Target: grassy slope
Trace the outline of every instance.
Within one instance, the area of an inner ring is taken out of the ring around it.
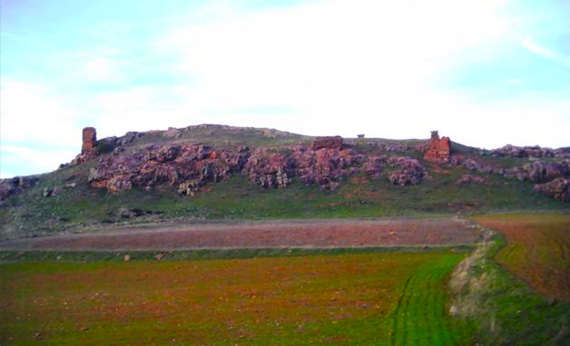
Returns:
[[[0,344],[98,344],[111,341],[123,344],[145,343],[172,344],[245,344],[249,345],[286,344],[323,344],[354,345],[403,344],[450,345],[462,340],[469,340],[470,330],[466,324],[446,316],[445,279],[454,266],[465,255],[452,253],[400,254],[374,254],[196,261],[65,264],[45,262],[1,266],[0,292],[2,296],[0,322]]]
[[[87,183],[88,170],[96,165],[97,159],[83,164],[42,175],[40,183],[21,195],[12,197],[0,206],[0,239],[39,235],[111,222],[145,222],[176,218],[199,219],[249,219],[414,216],[448,213],[526,210],[570,210],[569,205],[532,192],[533,184],[504,179],[494,175],[481,174],[486,180],[484,184],[456,185],[456,181],[462,174],[472,174],[461,167],[442,167],[425,162],[430,178],[418,186],[399,187],[391,185],[384,174],[379,178],[370,178],[360,175],[345,179],[337,191],[321,191],[315,186],[305,186],[298,180],[284,190],[263,190],[249,182],[245,176],[238,174],[226,182],[208,185],[204,192],[194,197],[178,196],[175,187],[164,186],[148,191],[132,190],[113,195],[90,187]],[[165,136],[163,132],[153,132],[135,140],[127,148],[127,152],[154,143],[192,142],[235,149],[237,145],[280,147],[299,143],[310,144],[312,137],[256,128],[235,128],[207,125],[180,131],[179,136]],[[396,145],[413,147],[426,141],[419,140],[345,139],[346,144],[361,153],[369,155],[410,156],[422,160],[420,152],[414,150],[388,151],[378,144]],[[505,166],[520,165],[529,161],[525,159],[479,157],[473,148],[454,143],[454,152]],[[152,215],[129,220],[118,219],[117,212],[122,208],[135,208],[152,211]],[[42,198],[43,188],[62,187],[71,182],[77,183],[76,189],[64,189],[57,197]]]
[[[504,249],[500,251],[496,258],[498,262],[511,272],[530,284],[536,290],[546,296],[570,302],[570,215],[548,214],[530,215],[526,214],[512,214],[510,215],[490,215],[474,218],[480,223],[488,227],[501,232],[505,235],[507,243]]]
[[[384,176],[376,179],[359,176],[347,178],[336,191],[321,191],[315,186],[306,186],[296,179],[287,189],[264,190],[249,182],[245,176],[239,174],[225,182],[209,185],[210,190],[193,197],[179,196],[173,187],[165,186],[148,192],[136,189],[115,194],[91,188],[82,180],[74,190],[65,190],[56,197],[45,198],[40,195],[43,187],[63,184],[70,177],[82,177],[88,167],[79,166],[67,171],[48,174],[39,185],[26,194],[10,198],[7,204],[15,207],[0,207],[0,229],[2,238],[20,237],[54,232],[67,228],[73,228],[105,222],[117,222],[116,213],[122,208],[136,208],[153,211],[154,215],[138,218],[128,222],[144,222],[175,218],[216,219],[258,219],[403,216],[422,216],[463,211],[498,211],[539,209],[558,210],[568,210],[569,206],[533,192],[531,184],[512,180],[506,181],[494,176],[484,176],[487,180],[484,184],[456,185],[455,181],[466,172],[460,168],[453,168],[443,173],[437,173],[429,166],[431,179],[417,186],[392,186]]]

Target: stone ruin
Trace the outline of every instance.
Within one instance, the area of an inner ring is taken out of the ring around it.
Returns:
[[[82,132],[82,142],[81,153],[76,156],[69,164],[70,166],[74,166],[90,160],[98,156],[99,154],[97,147],[96,129],[92,127],[85,127]],[[61,164],[60,168],[66,167],[68,164]]]
[[[451,142],[449,137],[439,137],[438,131],[432,131],[430,140],[426,151],[423,157],[427,160],[438,161],[440,160],[445,161],[449,161],[451,154]]]
[[[327,136],[323,137],[316,137],[313,142],[312,146],[312,150],[318,150],[324,148],[335,149],[340,150],[342,149],[343,139],[341,136]]]
[[[91,152],[92,150],[96,148],[97,141],[96,134],[96,129],[92,127],[87,127],[83,129],[82,136],[82,148],[81,153],[84,154]]]

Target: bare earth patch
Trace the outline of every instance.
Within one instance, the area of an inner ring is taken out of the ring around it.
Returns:
[[[236,222],[193,224],[176,223],[163,225],[118,228],[82,234],[70,234],[45,237],[5,241],[0,243],[0,249],[33,250],[175,250],[209,248],[252,248],[275,247],[352,247],[422,245],[455,245],[476,243],[479,233],[457,218],[438,218],[436,219],[393,219],[371,220],[295,220],[252,222]]]
[[[570,302],[570,216],[562,214],[507,214],[505,215],[488,215],[475,218],[477,222],[499,231],[505,235],[508,244],[499,253],[496,258],[498,262],[511,272],[528,283],[538,292],[546,296]]]

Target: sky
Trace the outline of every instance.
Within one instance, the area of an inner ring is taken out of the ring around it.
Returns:
[[[96,126],[99,138],[122,135],[128,131],[149,131],[207,123],[252,127],[266,127],[308,135],[340,135],[350,138],[362,133],[369,137],[397,139],[428,138],[432,129],[462,144],[491,149],[507,144],[552,147],[570,146],[570,1],[566,0],[307,0],[303,1],[219,0],[208,1],[162,0],[0,0],[0,178],[50,172],[80,152],[82,127]]]

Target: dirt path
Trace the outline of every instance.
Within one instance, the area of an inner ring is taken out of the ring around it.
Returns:
[[[469,228],[454,218],[430,219],[332,220],[299,220],[190,224],[181,223],[139,227],[126,227],[88,233],[60,235],[38,238],[23,239],[0,242],[0,250],[174,250],[208,248],[249,248],[272,247],[343,247],[366,246],[429,245],[455,245],[473,243],[477,240],[478,234],[475,230]]]

